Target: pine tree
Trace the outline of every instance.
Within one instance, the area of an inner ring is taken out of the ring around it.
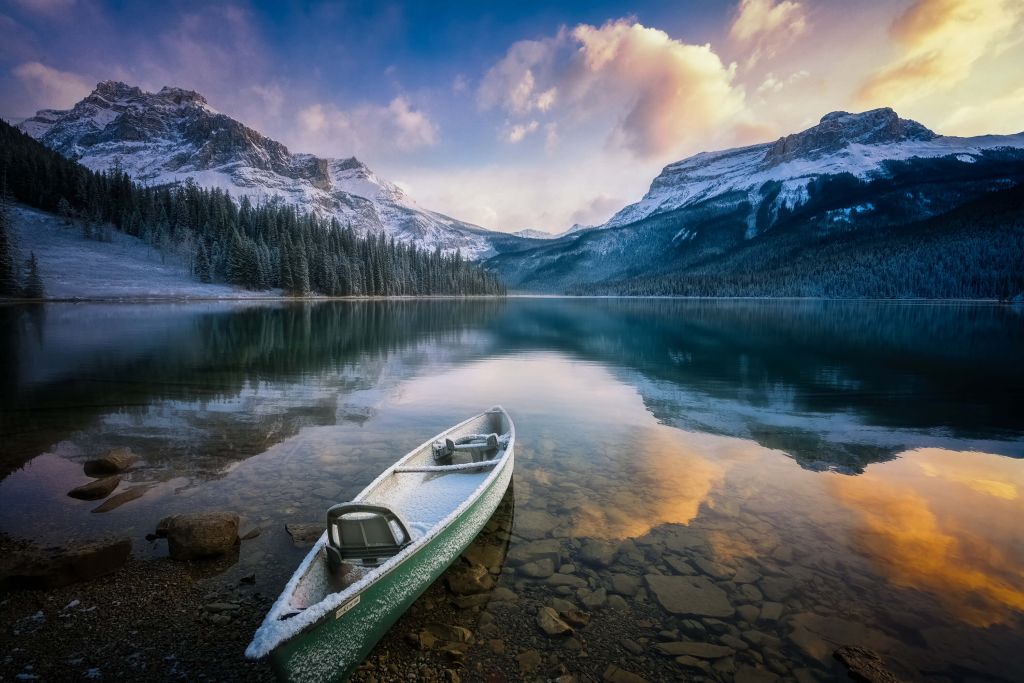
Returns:
[[[17,296],[20,292],[16,260],[16,248],[6,188],[6,175],[0,183],[0,296],[5,297]]]
[[[23,294],[25,298],[34,299],[42,299],[44,295],[44,289],[41,277],[39,273],[37,260],[33,252],[27,262],[27,278]]]

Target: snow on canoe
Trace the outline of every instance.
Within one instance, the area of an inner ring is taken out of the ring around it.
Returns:
[[[351,502],[333,506],[328,512],[328,528],[304,559],[265,618],[245,653],[249,658],[269,657],[280,678],[293,681],[345,680],[392,625],[427,587],[466,549],[491,517],[509,486],[513,471],[515,430],[510,416],[499,406],[471,418],[425,442],[382,473]]]

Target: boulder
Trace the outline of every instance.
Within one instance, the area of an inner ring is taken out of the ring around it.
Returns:
[[[326,523],[320,522],[310,522],[308,523],[290,523],[285,525],[286,530],[295,545],[301,547],[308,547],[314,545],[326,529]]]
[[[107,452],[104,456],[86,461],[84,465],[85,474],[89,476],[97,476],[115,474],[125,471],[140,459],[128,448],[118,448]]]
[[[238,542],[239,518],[237,514],[219,511],[208,511],[179,514],[167,517],[160,521],[157,530],[157,535],[167,538],[171,558],[177,560],[189,560],[221,556],[231,551]]]
[[[107,497],[119,484],[121,480],[120,476],[108,476],[88,482],[69,491],[67,495],[73,498],[84,500],[97,500]]]
[[[129,537],[114,537],[87,542],[75,543],[64,546],[41,549],[29,549],[8,553],[0,562],[0,590],[19,588],[38,589],[47,589],[89,580],[111,573],[123,565],[131,552],[132,543]]]
[[[725,593],[704,576],[669,576],[649,574],[645,576],[647,585],[660,605],[668,612],[679,615],[692,615],[714,617],[730,617],[735,612]]]

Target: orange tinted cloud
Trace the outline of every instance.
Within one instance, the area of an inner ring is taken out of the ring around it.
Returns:
[[[609,120],[611,142],[643,158],[674,155],[694,142],[737,122],[745,111],[744,91],[734,86],[735,65],[725,65],[709,44],[693,45],[671,38],[666,32],[620,18],[598,26],[582,24],[543,40],[518,41],[485,75],[478,92],[478,102],[483,109],[499,108],[513,116],[535,116],[545,112],[547,121],[572,126],[581,119],[605,117]]]
[[[831,481],[837,498],[857,513],[853,534],[856,547],[870,557],[895,585],[932,592],[941,604],[967,622],[981,627],[1003,622],[1024,610],[1024,537],[1018,527],[1024,513],[1020,494],[1022,484],[1019,463],[981,453],[961,454],[932,449],[908,454],[905,462],[872,470],[858,477],[836,477]],[[906,477],[897,470],[917,468]]]
[[[890,27],[890,35],[902,48],[897,59],[868,77],[859,89],[858,99],[865,104],[880,105],[911,101],[950,87],[966,80],[979,60],[1004,48],[1019,29],[1024,10],[1024,3],[1020,0],[916,0]]]

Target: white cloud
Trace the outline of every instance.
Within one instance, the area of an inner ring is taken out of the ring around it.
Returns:
[[[77,74],[58,70],[36,61],[23,63],[11,71],[31,93],[38,106],[53,108],[64,108],[69,107],[87,95],[92,89],[85,79]]]
[[[748,51],[748,66],[752,66],[762,59],[772,57],[807,30],[808,22],[803,6],[799,3],[791,0],[741,0],[730,28],[729,37]]]
[[[956,109],[936,128],[944,134],[968,136],[987,134],[1012,134],[1024,132],[1024,86],[1005,95],[991,99],[982,104],[966,105]]]
[[[478,90],[478,102],[483,110],[500,109],[524,125],[538,114],[546,114],[541,123],[557,123],[563,129],[600,118],[607,127],[607,142],[643,158],[671,158],[717,131],[724,131],[744,116],[744,92],[733,85],[735,66],[725,65],[709,45],[692,45],[673,39],[666,32],[628,20],[614,20],[599,26],[582,24],[542,40],[519,41],[511,46],[503,58],[489,69]],[[552,128],[549,148],[558,140]]]
[[[534,120],[526,124],[517,124],[511,127],[506,136],[507,141],[513,144],[520,142],[530,134],[537,131],[539,127],[539,122]]]
[[[397,96],[386,106],[363,104],[350,109],[342,109],[330,104],[313,104],[300,111],[297,117],[299,141],[304,150],[317,154],[364,154],[368,151],[379,152],[409,152],[422,148],[436,145],[440,138],[438,126],[422,111],[415,109],[405,97]]]

